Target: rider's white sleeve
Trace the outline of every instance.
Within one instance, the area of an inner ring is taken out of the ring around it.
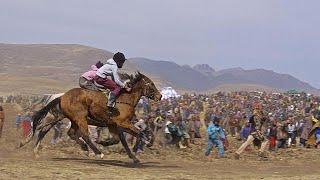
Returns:
[[[125,86],[125,84],[121,81],[117,71],[117,68],[112,68],[112,69],[114,80],[116,83],[117,84],[122,88],[126,87]]]

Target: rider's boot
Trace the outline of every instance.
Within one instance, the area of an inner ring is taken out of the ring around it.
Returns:
[[[108,108],[108,115],[113,116],[114,116],[114,115],[117,111],[115,108],[116,95],[114,93],[110,92],[108,98],[107,106]]]
[[[116,97],[114,93],[110,92],[108,98],[107,107],[114,108],[115,106]]]

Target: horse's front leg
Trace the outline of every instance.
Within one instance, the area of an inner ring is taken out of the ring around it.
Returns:
[[[122,144],[125,149],[127,154],[129,157],[129,158],[133,159],[133,160],[135,164],[140,163],[140,162],[136,157],[131,151],[128,145],[124,135],[124,130],[122,128],[118,128],[119,130],[119,137]]]

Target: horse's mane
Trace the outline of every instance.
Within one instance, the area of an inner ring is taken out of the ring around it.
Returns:
[[[130,80],[131,85],[134,85],[141,80],[144,76],[143,74],[142,74],[138,71],[134,74],[129,75],[128,73],[119,73],[120,78],[123,80]]]

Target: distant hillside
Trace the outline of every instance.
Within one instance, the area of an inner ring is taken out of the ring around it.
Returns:
[[[196,65],[192,68],[195,70],[203,74],[203,75],[210,76],[214,76],[216,73],[216,71],[211,67],[207,64],[200,64]]]
[[[155,61],[142,58],[136,58],[131,60],[141,69],[149,73],[169,80],[173,86],[180,87],[195,91],[204,91],[213,90],[217,88],[223,87],[223,85],[234,86],[228,89],[236,90],[238,85],[242,90],[245,84],[249,85],[248,89],[252,90],[263,89],[278,91],[283,91],[293,89],[315,93],[320,91],[308,84],[297,79],[290,75],[277,73],[272,71],[261,69],[249,70],[245,70],[241,68],[235,68],[216,71],[210,66],[205,64],[197,65],[192,68],[188,66],[180,66],[175,63],[166,61]]]
[[[79,45],[26,45],[4,44],[0,44],[0,59],[3,66],[0,66],[0,72],[3,73],[14,76],[47,78],[51,79],[60,80],[68,80],[66,81],[74,80],[78,75],[86,70],[90,67],[92,63],[105,59],[107,57],[112,57],[112,53],[102,50],[85,46]]]
[[[156,76],[166,80],[170,82],[171,85],[178,88],[182,88],[192,90],[203,90],[208,89],[213,86],[212,85],[207,83],[210,82],[210,78],[207,77],[201,73],[196,71],[190,67],[188,66],[180,66],[177,64],[172,62],[164,61],[154,61],[143,58],[134,58],[129,60],[133,62],[133,63],[137,65],[137,67],[148,74]]]
[[[294,89],[308,91],[310,91],[317,90],[307,83],[303,82],[292,76],[287,74],[280,74],[273,71],[261,69],[249,70],[244,70],[240,68],[236,68],[238,69],[223,70],[222,72],[217,72],[221,75],[218,75],[215,77],[221,79],[222,82],[226,82],[223,80],[223,76],[229,76],[230,83],[242,83],[259,84],[273,88],[281,89],[283,90]],[[231,77],[235,78],[231,81],[230,79]]]
[[[79,45],[41,44],[28,45],[12,44],[0,44],[0,93],[47,93],[62,92],[74,87],[78,86],[78,79],[81,74],[89,69],[90,66],[100,60],[104,62],[113,55],[111,52],[86,46]],[[248,70],[237,68],[216,71],[208,65],[204,64],[194,66],[193,68],[187,65],[181,66],[175,63],[166,61],[155,61],[144,58],[132,58],[125,64],[124,71],[131,73],[138,70],[148,75],[155,81],[157,86],[172,86],[177,89],[183,91],[205,92],[219,90],[241,90],[245,89],[252,90],[262,89],[278,91],[293,89],[302,90],[314,93],[320,92],[308,84],[297,79],[289,75],[276,73],[272,71],[262,69]]]

